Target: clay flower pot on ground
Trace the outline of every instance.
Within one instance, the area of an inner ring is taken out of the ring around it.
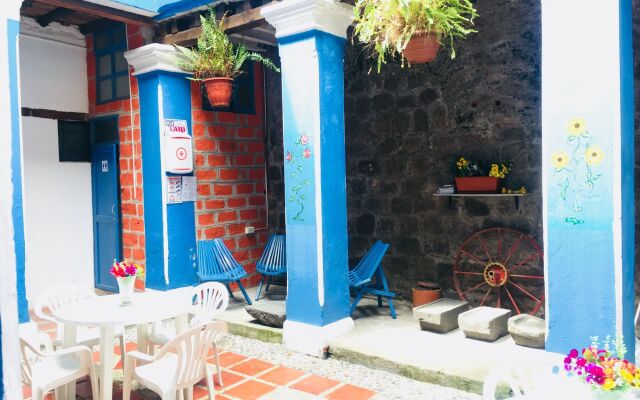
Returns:
[[[210,104],[214,107],[228,107],[230,103],[233,91],[233,84],[234,80],[230,78],[222,78],[213,78],[205,79],[203,82]]]
[[[442,296],[442,292],[440,286],[434,283],[428,282],[418,281],[417,286],[412,289],[413,299],[413,308],[432,302],[441,298]]]
[[[455,183],[457,192],[481,192],[492,193],[498,191],[499,182],[499,178],[487,176],[478,176],[474,177],[455,177]]]
[[[414,34],[403,51],[403,55],[410,64],[414,64],[427,63],[433,61],[436,57],[441,46],[435,33],[429,32],[427,33]]]

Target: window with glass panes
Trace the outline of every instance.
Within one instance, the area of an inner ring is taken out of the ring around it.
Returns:
[[[94,33],[94,52],[96,60],[96,76],[97,102],[102,103],[129,97],[129,87],[128,64],[123,54],[127,49],[126,31],[123,23],[116,26]]]

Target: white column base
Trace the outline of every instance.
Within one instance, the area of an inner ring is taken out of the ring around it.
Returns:
[[[348,317],[322,327],[294,321],[286,320],[283,327],[283,342],[286,347],[292,350],[318,357],[322,357],[325,352],[328,345],[332,340],[351,331],[354,327],[354,321]]]

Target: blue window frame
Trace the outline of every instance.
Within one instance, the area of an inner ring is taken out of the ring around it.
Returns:
[[[124,57],[124,53],[127,49],[126,30],[124,24],[119,24],[101,31],[95,32],[93,37],[94,43],[94,50],[96,65],[96,84],[97,102],[98,104],[120,99],[125,99],[129,97],[129,74],[128,63]]]

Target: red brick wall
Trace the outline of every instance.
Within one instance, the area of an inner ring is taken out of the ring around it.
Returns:
[[[267,238],[267,224],[265,160],[263,71],[261,65],[256,65],[254,70],[255,92],[255,115],[208,111],[202,110],[201,86],[196,81],[192,85],[192,113],[194,145],[195,173],[198,185],[198,193],[196,205],[196,227],[198,240],[210,239],[222,237],[238,262],[242,264],[250,276],[243,284],[254,285],[260,279],[255,274],[255,263],[260,257]],[[256,228],[256,234],[245,234],[245,229],[248,225]]]
[[[89,34],[86,38],[87,52],[88,88],[90,118],[114,115],[118,116],[119,128],[119,152],[121,199],[122,235],[123,257],[145,265],[145,243],[144,220],[143,189],[140,119],[137,79],[130,74],[130,86],[131,98],[96,105],[96,62],[93,50],[93,36]],[[133,49],[144,45],[144,39],[139,27],[134,25],[127,25],[127,32],[129,49]]]

